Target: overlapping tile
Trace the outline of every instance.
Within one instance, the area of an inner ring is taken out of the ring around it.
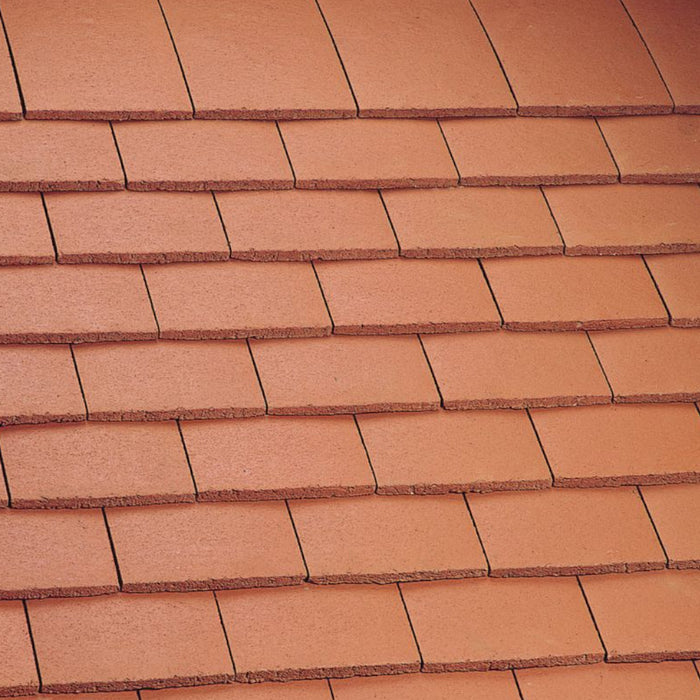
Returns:
[[[22,107],[15,79],[13,67],[8,47],[3,33],[0,37],[0,121],[11,120],[16,120],[22,118]]]
[[[39,679],[30,636],[27,626],[27,621],[23,603],[19,601],[1,601],[0,606],[0,658],[4,659],[0,673],[0,692],[4,695],[26,695],[38,692],[39,688]]]
[[[685,327],[700,325],[700,256],[700,255],[688,255],[648,256],[646,262],[657,285],[670,314],[671,325]]]
[[[52,263],[55,258],[49,229],[39,194],[0,194],[0,265],[41,264]]]

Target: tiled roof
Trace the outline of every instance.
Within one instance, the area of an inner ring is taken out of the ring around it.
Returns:
[[[700,699],[700,5],[684,0],[0,0],[0,597],[0,696],[66,695],[81,700],[549,700]]]

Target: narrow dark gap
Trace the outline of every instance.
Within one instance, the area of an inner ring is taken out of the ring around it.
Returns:
[[[139,264],[139,266],[144,285],[157,329],[157,336],[159,340],[161,337],[161,331],[155,308],[148,284],[144,269],[143,264]]]
[[[401,244],[398,237],[394,224],[392,220],[383,196],[382,190],[378,188],[377,192],[383,207],[386,216],[396,242],[399,256],[400,258],[402,255],[402,251]]]
[[[621,181],[621,172],[618,164],[609,145],[607,140],[601,127],[599,123],[599,119],[596,117],[594,117],[594,121],[601,137],[612,161],[616,169],[617,173],[617,178],[620,183]]]
[[[439,119],[435,119],[436,122],[451,160],[454,168],[457,175],[457,185],[461,184],[461,175],[455,159]]]
[[[20,81],[16,63],[6,24],[2,15],[2,9],[0,6],[0,22],[8,49],[9,56],[17,89],[21,108],[24,117],[26,117],[26,103]]]
[[[53,248],[55,261],[58,263],[58,252],[57,245],[52,224],[49,216],[44,193],[40,192],[40,196],[45,217]]]
[[[212,190],[210,190],[219,221],[226,239],[227,244],[229,251],[229,258],[233,257],[232,256],[232,247],[230,239],[217,198],[215,192]]]
[[[181,426],[181,421],[177,418],[175,422],[177,427],[181,442],[191,478],[193,485],[196,500],[199,500],[199,493],[194,472],[192,466],[190,457],[184,437]]]
[[[521,700],[525,700],[522,690],[520,686],[519,680],[515,669],[511,669],[511,671],[518,695],[520,699]]]
[[[117,556],[116,549],[113,539],[105,508],[101,508],[105,527],[109,542],[111,551],[113,558],[118,580],[119,589],[123,591],[123,580]]]
[[[335,333],[335,323],[327,300],[326,295],[317,272],[316,267],[313,260],[311,259],[310,264],[317,282],[318,287],[320,291],[331,325],[331,334]]]
[[[259,371],[252,350],[249,339],[245,340],[255,373],[263,398],[265,406],[265,414],[269,413],[269,406],[264,387],[262,383]]]
[[[492,569],[483,541],[468,501],[466,493],[462,493],[463,499],[473,527],[475,532],[487,565],[487,572],[490,577]]]
[[[235,661],[233,655],[231,646],[221,610],[216,591],[211,591],[213,596],[217,611],[221,627],[223,633],[232,667],[234,678],[237,673]]]
[[[551,467],[550,461],[547,455],[533,419],[529,408],[525,408],[525,412],[528,418],[541,451],[550,474],[551,481],[553,487],[555,484],[555,477],[553,471]]]
[[[646,259],[645,254],[640,256],[653,284],[658,295],[663,305],[667,315],[668,324],[671,325],[672,319],[671,312],[665,300],[650,268]]]
[[[648,506],[644,498],[643,493],[639,485],[637,485],[636,490],[645,510],[647,516],[653,529],[666,561],[666,567],[669,568],[670,560],[668,554]]]
[[[79,386],[85,410],[85,414],[86,420],[90,420],[90,415],[84,389],[78,367],[73,346],[72,343],[68,345],[71,355],[75,372]]]
[[[10,490],[9,481],[2,454],[2,452],[0,449],[0,473],[2,474],[3,480],[4,485],[8,500],[8,507],[12,507],[12,498]]]
[[[286,158],[292,174],[293,180],[293,184],[294,188],[297,188],[297,179],[294,167],[292,163],[290,155],[279,124],[279,120],[275,120],[275,126],[283,148]]]
[[[610,381],[603,365],[590,335],[589,331],[583,331],[588,339],[590,346],[594,354],[599,367],[604,377],[610,392],[611,402],[614,403],[615,399],[615,395]]]
[[[602,647],[604,651],[604,657],[605,661],[608,661],[609,655],[601,633],[589,602],[582,584],[580,575],[575,577],[582,595],[589,614],[592,621]]]
[[[425,664],[422,651],[411,619],[401,586],[401,582],[396,584],[406,616],[418,653],[420,661],[421,670],[423,670]]]
[[[505,323],[503,314],[492,287],[487,275],[481,258],[476,258],[477,262],[481,271],[483,278],[488,288],[490,294],[498,313],[500,321],[500,326],[504,327]]]
[[[375,486],[374,490],[376,494],[378,490],[378,482],[374,467],[367,447],[365,441],[364,437],[360,428],[358,419],[357,418],[357,414],[353,414],[353,418],[355,425],[357,431],[360,438],[361,443],[364,450],[367,461],[372,474]]]
[[[537,187],[540,191],[548,210],[556,229],[558,235],[562,243],[563,249],[563,254],[566,255],[567,253],[567,245],[565,240],[563,236],[558,222],[554,214],[550,203],[548,199],[544,190],[544,187],[541,185]]]
[[[417,337],[424,355],[427,364],[431,374],[437,392],[440,400],[441,405],[444,409],[444,400],[435,374],[429,359],[429,357],[424,345],[422,338],[420,334],[415,337]]]
[[[294,520],[288,498],[284,500],[290,522],[294,533],[305,570],[305,581],[310,581],[310,573],[305,554],[297,528],[296,524]]]
[[[335,700],[335,696],[331,682],[330,678],[326,679],[331,700]]]
[[[109,124],[113,140],[122,172],[124,180],[125,189],[128,189],[128,180],[125,168],[123,159],[118,142],[112,121],[110,121]]]
[[[43,691],[43,683],[36,646],[29,613],[27,602],[26,600],[22,600],[26,623],[33,654],[35,666],[39,683],[39,688],[40,692]]]

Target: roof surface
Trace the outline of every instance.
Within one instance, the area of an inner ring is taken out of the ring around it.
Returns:
[[[0,467],[0,695],[96,693],[94,700],[167,700],[601,700],[700,699],[700,223],[700,4],[691,0],[125,0],[0,0]]]

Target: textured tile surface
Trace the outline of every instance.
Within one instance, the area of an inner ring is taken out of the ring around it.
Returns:
[[[54,254],[48,227],[40,196],[36,194],[16,193],[18,194],[0,194],[0,265],[12,265],[36,263],[53,263]]]
[[[28,631],[25,613],[22,602],[18,601],[1,601],[0,606],[0,657],[4,660],[0,672],[0,692],[6,695],[25,695],[38,692],[39,682],[30,636]]]
[[[677,326],[696,326],[700,324],[700,254],[687,255],[647,256],[647,264],[669,311],[672,325]]]

